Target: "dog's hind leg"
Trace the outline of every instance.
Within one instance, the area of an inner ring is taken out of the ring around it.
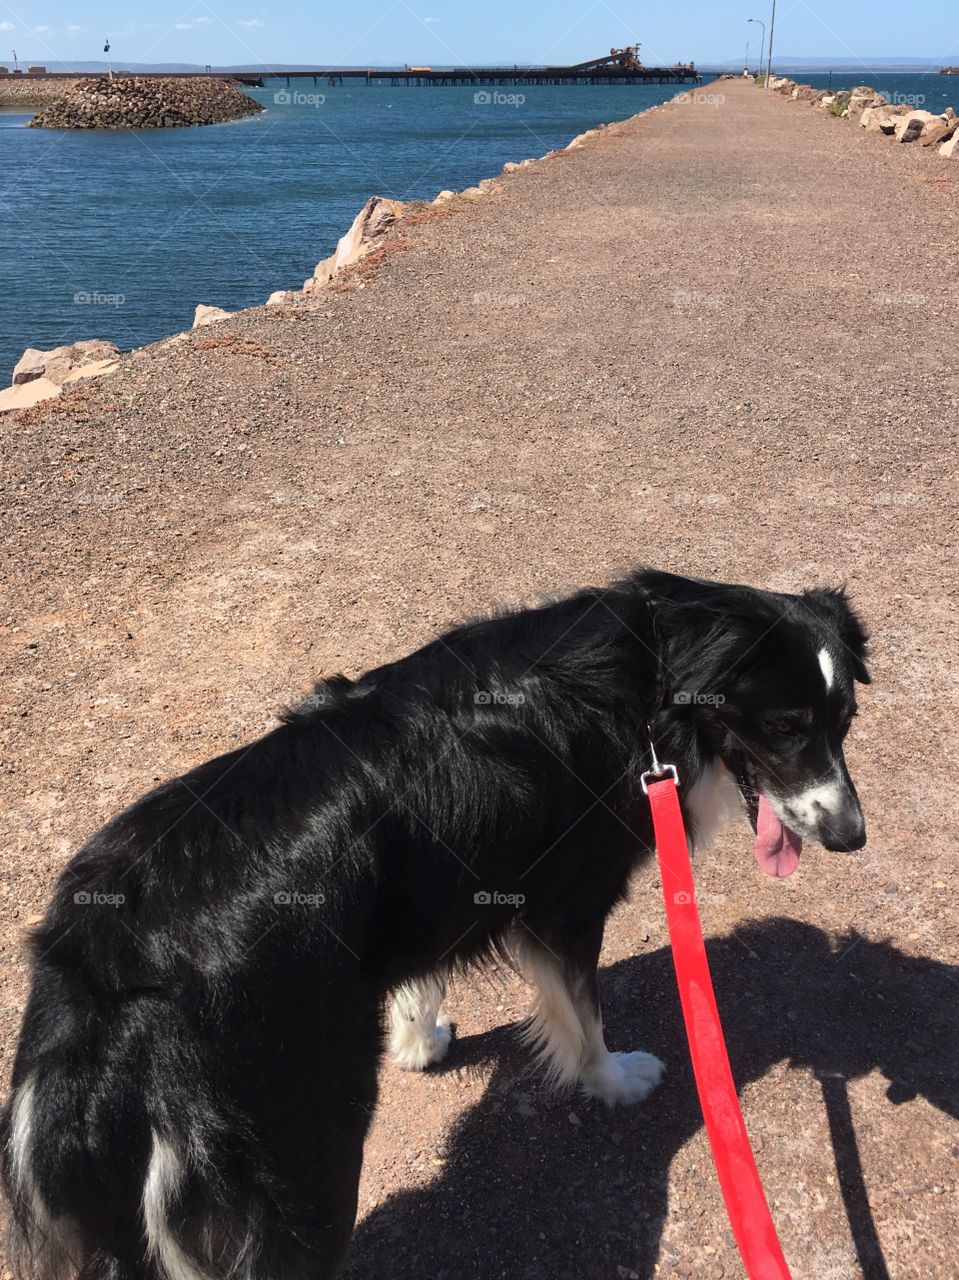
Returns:
[[[611,1106],[642,1101],[659,1085],[665,1066],[654,1056],[645,1052],[611,1053],[605,1045],[596,971],[603,931],[601,927],[573,936],[520,929],[515,940],[520,967],[537,988],[536,1004],[525,1034],[546,1069],[550,1081],[560,1089],[576,1085],[587,1095]]]
[[[405,983],[394,992],[391,1007],[390,1049],[399,1066],[407,1070],[422,1070],[432,1064],[440,1062],[446,1055],[451,1035],[449,1017],[440,1010],[446,991],[446,978],[440,974],[431,974]]]

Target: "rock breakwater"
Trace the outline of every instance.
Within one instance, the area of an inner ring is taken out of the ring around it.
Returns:
[[[139,129],[185,127],[221,123],[256,114],[264,108],[230,83],[211,77],[131,77],[99,77],[80,80],[55,98],[30,122],[31,127],[63,129]]]

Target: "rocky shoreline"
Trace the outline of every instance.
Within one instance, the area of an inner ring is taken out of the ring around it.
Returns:
[[[79,80],[57,95],[30,123],[29,127],[59,129],[141,129],[187,127],[228,122],[256,114],[263,110],[262,105],[226,81],[207,76],[175,77],[100,76]]]
[[[294,308],[318,304],[318,294],[331,287],[354,287],[341,282],[341,277],[359,273],[364,266],[371,268],[387,253],[387,234],[402,217],[422,219],[445,216],[441,207],[480,200],[499,190],[503,179],[511,174],[549,161],[557,156],[577,150],[598,139],[617,135],[638,118],[670,106],[669,101],[648,108],[622,121],[600,125],[573,138],[564,148],[518,162],[507,162],[498,177],[485,179],[459,193],[442,189],[432,201],[403,202],[372,195],[339,241],[333,254],[318,263],[300,290],[275,290],[266,302],[268,308]],[[13,385],[0,392],[0,415],[22,410],[58,396],[78,381],[115,373],[124,355],[113,344],[98,340],[88,340],[46,351],[28,347],[13,371]],[[219,307],[200,304],[196,308],[192,329],[218,323],[238,314]],[[182,342],[189,336],[184,332],[160,340],[156,345]],[[363,288],[366,280],[356,279],[355,287]]]
[[[789,99],[804,102],[837,118],[852,120],[868,131],[882,133],[900,143],[918,142],[922,147],[936,146],[942,158],[959,160],[959,116],[951,106],[939,114],[919,109],[908,103],[891,103],[878,91],[871,86],[861,85],[848,92],[834,93],[786,78],[772,76],[769,83],[769,89]]]

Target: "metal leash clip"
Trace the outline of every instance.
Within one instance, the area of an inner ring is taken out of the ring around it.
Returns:
[[[650,750],[652,758],[652,767],[642,773],[640,779],[642,790],[644,795],[648,794],[648,786],[650,782],[659,780],[670,775],[677,787],[680,786],[677,768],[674,764],[659,762],[654,743],[650,735]]]

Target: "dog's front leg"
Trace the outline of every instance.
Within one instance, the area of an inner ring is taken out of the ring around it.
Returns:
[[[407,1070],[421,1070],[444,1059],[450,1042],[450,1018],[440,1010],[446,991],[446,977],[440,974],[432,974],[403,984],[394,992],[391,1005],[390,1049],[399,1066]]]
[[[520,967],[537,988],[536,1002],[526,1034],[541,1060],[552,1083],[561,1088],[577,1085],[587,1095],[611,1106],[642,1101],[658,1086],[665,1067],[655,1056],[644,1052],[610,1053],[604,1039],[596,970],[602,942],[603,927],[572,937],[545,930],[535,934],[524,928],[516,937]]]

